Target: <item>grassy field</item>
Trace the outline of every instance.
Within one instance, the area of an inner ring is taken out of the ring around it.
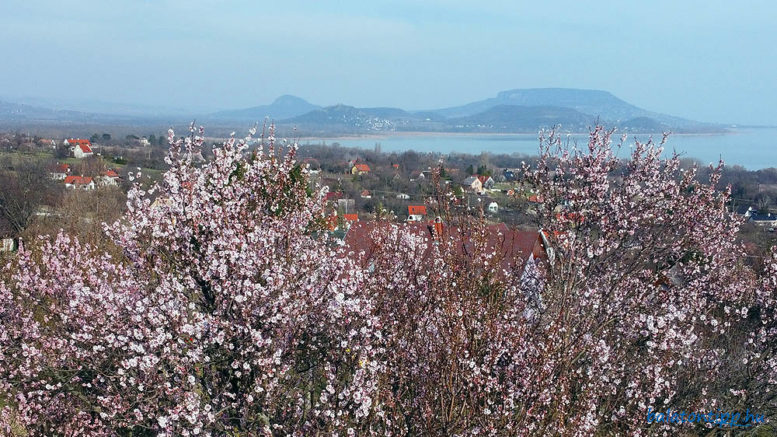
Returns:
[[[12,167],[21,162],[37,161],[42,163],[49,162],[53,163],[56,162],[77,166],[84,161],[75,157],[57,158],[50,152],[45,150],[37,150],[35,151],[0,151],[0,165]],[[115,163],[111,160],[100,157],[104,162],[106,167],[115,170],[121,174],[126,168],[129,172],[137,173],[137,167],[130,164],[119,164]],[[140,171],[143,175],[148,177],[154,181],[160,180],[164,170],[152,168],[142,167]]]

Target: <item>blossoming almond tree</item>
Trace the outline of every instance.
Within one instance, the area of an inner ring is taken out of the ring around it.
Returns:
[[[533,259],[527,267],[518,259],[509,259],[499,243],[489,244],[486,223],[480,220],[460,220],[455,227],[446,225],[433,241],[397,225],[375,230],[373,237],[376,247],[369,260],[370,272],[364,286],[375,298],[375,313],[379,318],[381,335],[377,343],[385,350],[379,395],[386,414],[385,433],[395,435],[451,435],[484,434],[513,435],[531,430],[520,419],[525,413],[526,393],[535,382],[524,377],[544,351],[542,345],[527,341],[536,327],[527,316],[528,295],[539,285]],[[529,273],[523,274],[524,266]]]
[[[754,285],[751,273],[742,267],[744,251],[735,241],[740,221],[725,209],[729,191],[716,189],[723,163],[712,171],[708,185],[697,181],[695,168],[681,170],[678,156],[662,159],[662,144],[636,142],[625,165],[621,164],[611,143],[612,132],[597,126],[582,150],[565,147],[554,133],[545,139],[542,157],[535,168],[525,168],[526,182],[538,190],[540,220],[559,256],[550,268],[543,300],[546,306],[542,319],[549,348],[543,368],[547,370],[547,389],[540,392],[538,410],[543,411],[545,429],[559,429],[639,433],[648,408],[695,408],[700,410],[721,407],[719,396],[710,392],[727,357],[721,340],[743,319],[738,309],[747,304]]]
[[[334,256],[324,237],[314,238],[315,227],[321,216],[319,193],[309,192],[303,170],[294,163],[294,148],[285,156],[277,155],[271,130],[267,150],[248,151],[248,141],[231,139],[214,151],[214,161],[197,168],[191,159],[203,142],[201,131],[177,141],[170,131],[169,169],[162,183],[146,192],[137,184],[129,193],[127,217],[105,229],[124,250],[124,259],[113,259],[62,235],[44,245],[39,253],[21,252],[11,281],[0,285],[0,391],[6,433],[17,426],[35,435],[240,435],[306,433],[349,428],[374,410],[370,400],[373,389],[371,368],[358,362],[372,361],[370,303],[356,295],[359,279],[345,258]]]
[[[526,281],[519,263],[505,275],[497,258],[499,250],[475,243],[467,256],[460,256],[461,237],[443,234],[439,240],[431,243],[402,227],[377,228],[365,286],[376,299],[375,312],[380,319],[381,343],[386,352],[380,399],[395,433],[442,435],[488,434],[503,435],[536,435],[647,434],[663,426],[646,424],[647,409],[671,408],[701,411],[730,406],[730,392],[745,388],[732,385],[729,351],[741,359],[741,347],[720,340],[731,334],[746,342],[741,333],[747,306],[753,305],[754,276],[742,266],[743,250],[734,240],[740,222],[725,210],[728,192],[715,187],[721,168],[715,169],[708,184],[697,181],[695,169],[681,170],[678,157],[662,159],[660,144],[638,142],[625,164],[616,155],[610,133],[597,126],[582,151],[564,147],[553,132],[544,142],[538,166],[524,169],[524,182],[538,191],[540,225],[549,244],[550,259],[541,266],[541,286],[536,296],[536,281]],[[465,226],[474,237],[484,232],[485,224],[471,221]]]
[[[538,212],[548,259],[512,260],[494,241],[484,217],[455,217],[442,194],[433,203],[445,219],[444,225],[413,233],[412,227],[380,223],[369,238],[376,244],[368,257],[339,248],[322,233],[322,193],[309,188],[304,170],[294,163],[294,149],[279,155],[271,130],[265,145],[252,152],[246,140],[231,139],[214,151],[215,159],[198,167],[192,160],[204,141],[201,130],[180,141],[170,134],[169,170],[159,185],[145,190],[138,184],[130,191],[126,216],[105,229],[122,253],[114,257],[62,234],[21,251],[0,285],[0,424],[3,434],[54,435],[538,435],[645,434],[673,429],[648,428],[645,419],[648,408],[714,409],[751,390],[768,391],[774,384],[775,287],[776,261],[759,284],[740,262],[743,251],[734,241],[739,222],[724,210],[728,192],[716,189],[720,168],[714,170],[708,184],[697,181],[695,170],[681,170],[677,157],[662,159],[659,145],[637,143],[624,165],[611,145],[611,133],[596,127],[583,151],[564,148],[554,133],[544,140],[539,165],[524,169],[525,180],[542,200]],[[772,371],[749,386],[722,385],[727,373],[751,369]],[[731,366],[733,353],[744,367]]]

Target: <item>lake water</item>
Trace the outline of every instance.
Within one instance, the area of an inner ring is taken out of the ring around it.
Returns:
[[[729,133],[721,134],[689,135],[671,135],[665,146],[665,154],[671,154],[673,148],[687,157],[697,159],[704,164],[717,163],[721,156],[727,165],[740,165],[750,170],[777,167],[777,128],[731,129]],[[484,152],[499,154],[511,154],[536,155],[538,150],[537,135],[531,134],[501,135],[475,134],[460,134],[436,135],[432,134],[414,135],[395,134],[379,137],[332,139],[325,140],[326,144],[338,143],[343,146],[373,149],[378,142],[383,152],[398,152],[412,150],[419,152],[458,153],[478,154]],[[586,145],[586,135],[572,135],[579,145]],[[313,140],[301,139],[300,144],[320,144],[322,140]],[[645,134],[637,134],[637,138],[643,142],[649,136]],[[626,155],[629,149],[622,149],[619,155]],[[634,134],[627,140],[626,145],[633,142]],[[653,135],[659,141],[661,134]]]

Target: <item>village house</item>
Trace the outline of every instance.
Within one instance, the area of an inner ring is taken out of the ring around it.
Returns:
[[[762,213],[754,212],[749,217],[749,221],[755,224],[760,226],[777,227],[777,214],[766,213]]]
[[[336,212],[331,215],[327,216],[326,220],[327,222],[327,226],[330,231],[334,231],[338,229],[338,227],[342,227],[342,229],[347,230],[355,223],[359,222],[358,214],[343,214],[342,216],[338,216]]]
[[[478,177],[474,176],[469,176],[471,177],[466,178],[462,183],[463,188],[478,193],[483,193],[483,186],[481,182]]]
[[[370,191],[365,189],[366,190],[362,190],[360,194],[360,197],[364,199],[369,199],[372,197]]]
[[[38,144],[42,147],[50,147],[48,148],[56,149],[56,141],[55,141],[51,139],[46,139],[42,138],[38,140]]]
[[[498,209],[499,209],[497,202],[492,201],[492,202],[489,203],[487,209],[489,213],[494,213],[494,214],[498,213]]]
[[[345,195],[341,192],[337,191],[330,191],[325,194],[324,201],[327,202],[335,202],[343,197]]]
[[[56,180],[64,180],[70,173],[70,165],[62,163],[57,163],[51,170],[49,174],[51,179]]]
[[[478,175],[477,177],[479,181],[480,181],[483,188],[484,189],[491,189],[494,187],[495,183],[494,179],[490,176]]]
[[[81,159],[85,158],[94,154],[92,148],[91,142],[87,139],[65,139],[64,144],[70,147],[72,151],[75,158]]]
[[[757,208],[753,206],[741,205],[735,209],[735,213],[742,216],[746,218],[750,218],[755,212],[757,215],[758,211]]]
[[[118,186],[119,179],[119,175],[113,170],[108,170],[98,177],[98,184],[101,186]]]
[[[64,179],[65,187],[68,188],[75,189],[94,190],[96,186],[92,177],[76,176],[68,176]]]
[[[407,222],[417,222],[422,221],[427,214],[426,206],[422,205],[408,205],[408,217]]]
[[[426,177],[423,171],[416,171],[418,172],[413,172],[409,178],[410,182],[421,181],[423,181]]]
[[[349,213],[356,210],[356,204],[354,199],[349,198],[337,199],[337,208],[345,213]]]
[[[348,228],[354,223],[359,221],[358,214],[353,213],[355,214],[343,214],[343,218],[345,223]]]
[[[357,163],[356,162],[351,169],[351,174],[356,175],[362,175],[367,174],[370,172],[370,168],[367,164]]]

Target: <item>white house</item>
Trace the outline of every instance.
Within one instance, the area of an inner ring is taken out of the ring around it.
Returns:
[[[752,213],[749,218],[750,221],[757,225],[764,226],[773,227],[777,227],[777,214],[765,213],[767,214],[761,213]]]
[[[422,221],[427,214],[426,205],[408,205],[408,217],[407,222],[417,222]]]
[[[51,179],[58,180],[63,180],[69,175],[70,171],[70,166],[67,164],[62,164],[58,163],[57,165],[52,168],[49,174]]]
[[[95,184],[93,178],[89,177],[79,176],[67,176],[64,181],[66,188],[76,189],[93,190],[95,189]]]
[[[87,139],[68,139],[63,143],[71,147],[74,157],[80,159],[88,157],[93,155],[93,151],[91,147],[91,142]]]
[[[108,170],[98,177],[98,184],[102,186],[117,186],[119,181],[119,175],[113,170]]]
[[[490,202],[487,208],[490,213],[498,213],[498,204],[495,202]]]
[[[487,189],[491,189],[495,185],[495,181],[494,180],[491,176],[486,176],[481,175],[477,176],[478,179],[481,183],[483,188]]]
[[[479,193],[483,192],[483,186],[481,181],[475,176],[471,176],[467,178],[462,182],[463,187],[469,190]]]

